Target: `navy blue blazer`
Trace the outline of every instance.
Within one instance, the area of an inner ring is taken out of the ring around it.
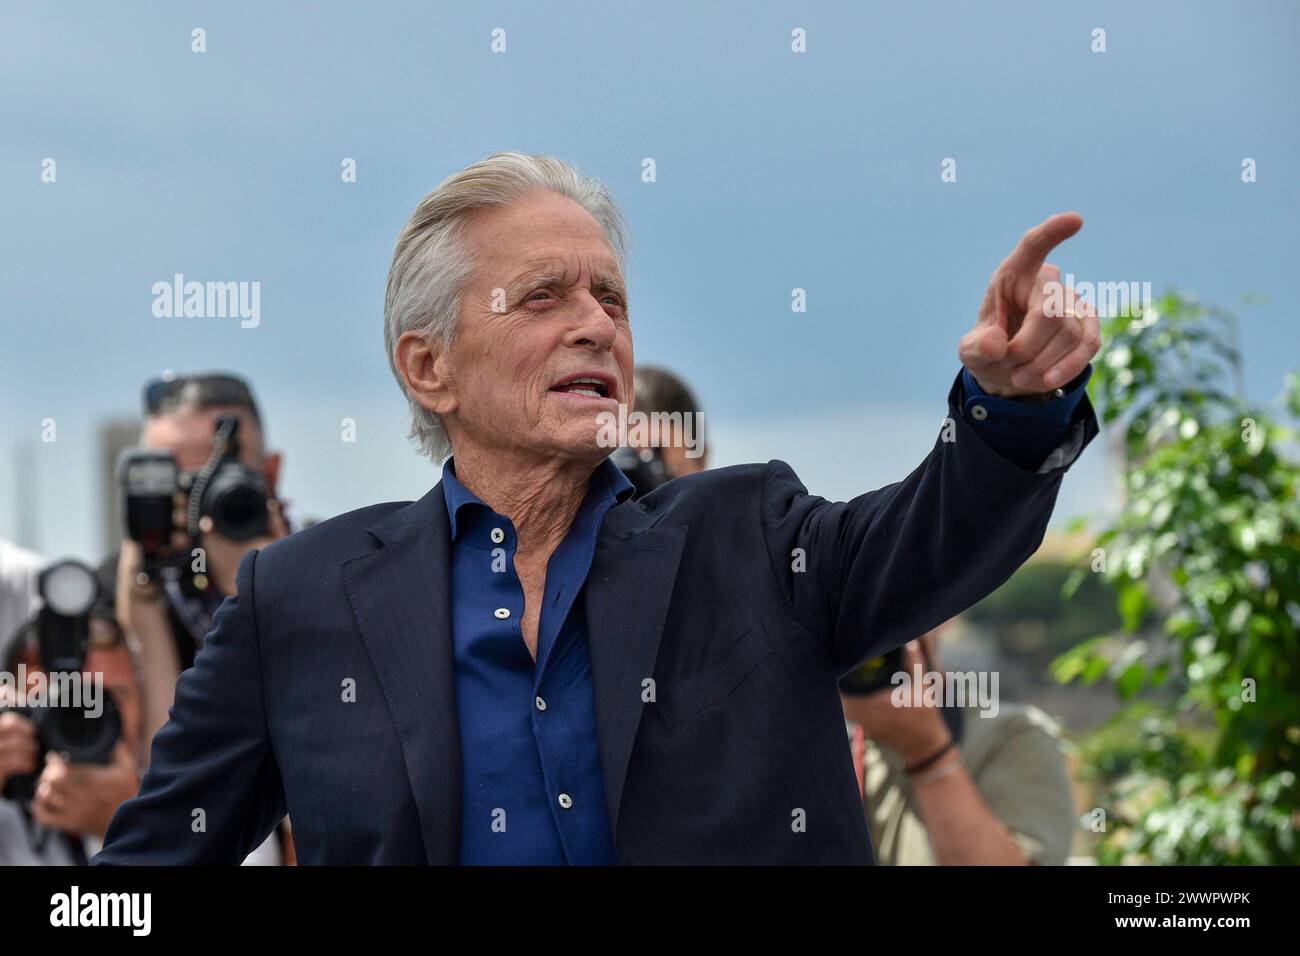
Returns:
[[[838,697],[838,677],[866,658],[896,647],[969,607],[1004,582],[1040,544],[1066,466],[1098,432],[1086,398],[1077,409],[1067,450],[1035,473],[1012,464],[983,444],[961,416],[955,384],[945,430],[924,462],[904,481],[839,504],[809,494],[785,462],[729,467],[673,480],[642,499],[618,504],[605,516],[584,594],[605,794],[620,864],[866,864],[873,860]],[[288,813],[299,861],[308,864],[454,864],[458,858],[461,768],[449,609],[449,530],[441,483],[417,502],[379,504],[323,522],[246,556],[238,571],[238,597],[225,601],[194,665],[179,679],[171,719],[157,735],[140,795],[122,806],[113,819],[97,863],[238,864]]]

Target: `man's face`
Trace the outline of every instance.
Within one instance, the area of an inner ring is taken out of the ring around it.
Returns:
[[[201,410],[183,409],[147,418],[142,443],[144,448],[169,451],[175,456],[178,468],[183,472],[198,471],[211,456],[217,418],[223,416],[237,416],[240,421],[238,432],[241,462],[260,472],[266,472],[260,430],[246,410],[234,407]],[[264,475],[273,488],[273,475]]]
[[[464,235],[477,267],[466,285],[454,345],[440,360],[450,396],[442,415],[454,444],[556,457],[600,461],[612,451],[597,444],[600,412],[618,413],[618,403],[631,404],[633,353],[626,289],[617,260],[597,221],[576,202],[546,190],[537,190],[505,206],[480,210],[467,221]],[[575,377],[598,379],[596,383],[571,384]]]

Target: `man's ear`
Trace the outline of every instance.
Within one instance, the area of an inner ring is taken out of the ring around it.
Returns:
[[[421,332],[409,331],[399,337],[395,347],[395,363],[405,382],[410,395],[425,409],[440,416],[454,411],[459,405],[454,393],[450,354],[440,343],[429,341]]]

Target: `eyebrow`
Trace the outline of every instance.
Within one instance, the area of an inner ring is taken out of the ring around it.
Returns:
[[[546,285],[565,286],[571,284],[567,267],[561,262],[548,261],[530,266],[526,272],[512,281],[508,288],[509,293],[516,294],[526,289]],[[593,278],[593,290],[597,292],[615,292],[627,299],[626,287],[618,273],[598,273]]]

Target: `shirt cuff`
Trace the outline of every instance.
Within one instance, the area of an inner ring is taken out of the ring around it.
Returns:
[[[969,370],[962,368],[962,409],[966,419],[987,445],[1008,460],[1028,470],[1037,471],[1070,436],[1075,412],[1083,398],[1093,369],[1090,364],[1080,375],[1061,389],[1061,396],[1047,401],[1030,402],[988,395],[979,385]]]

